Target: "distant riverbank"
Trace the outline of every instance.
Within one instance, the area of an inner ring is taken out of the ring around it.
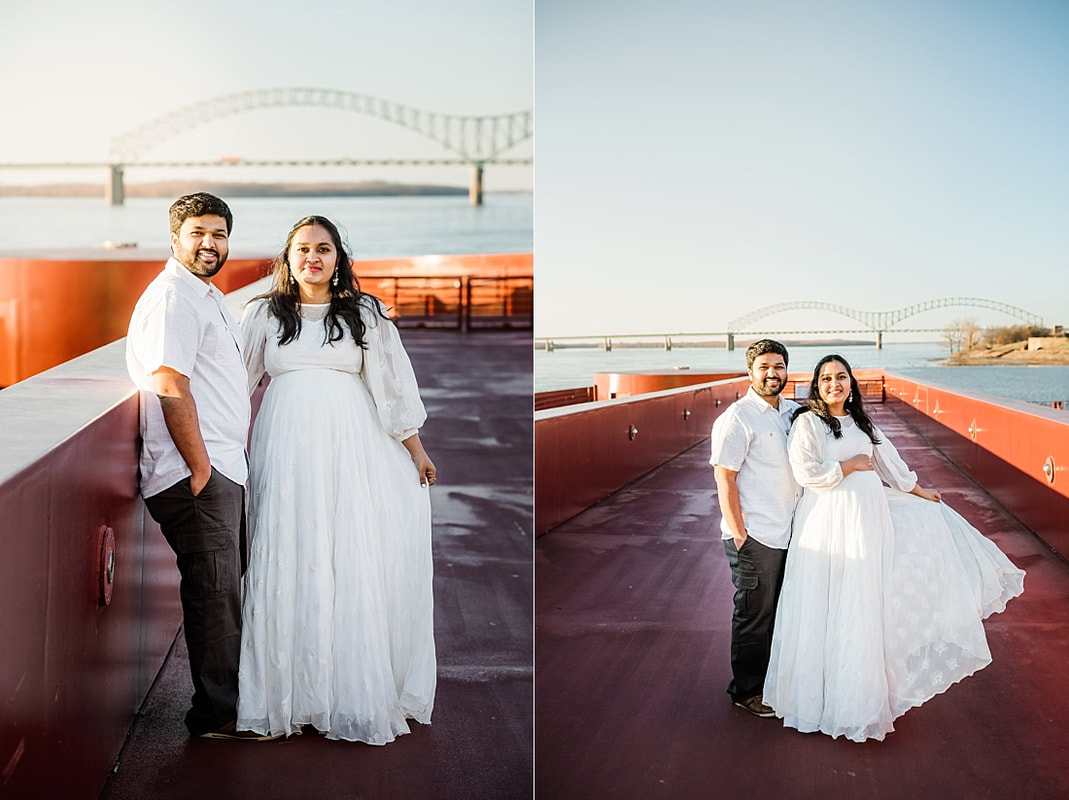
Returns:
[[[229,249],[233,257],[277,253],[292,223],[308,214],[322,214],[340,224],[356,259],[383,258],[423,255],[530,252],[533,246],[533,198],[531,194],[488,194],[484,207],[472,208],[466,196],[330,197],[245,197],[223,194],[233,211],[235,223]],[[166,247],[168,210],[174,196],[159,198],[128,198],[124,206],[114,207],[97,198],[0,197],[0,252],[100,247],[106,241],[138,244],[142,248]],[[48,221],[48,232],[42,231],[42,221]]]
[[[695,334],[679,334],[656,337],[633,338],[629,335],[621,336],[582,337],[572,336],[561,339],[550,337],[539,337],[534,340],[535,350],[547,350],[547,343],[552,342],[552,350],[588,350],[592,349],[605,350],[606,341],[611,342],[611,349],[648,349],[652,350],[713,348],[722,350],[727,348],[726,339],[694,338]],[[858,339],[819,339],[797,340],[780,337],[779,342],[788,347],[808,346],[834,348],[839,347],[872,346],[876,343],[872,340]],[[735,338],[735,349],[744,351],[753,340]],[[666,339],[670,341],[672,347],[666,348]]]
[[[127,197],[142,198],[172,198],[197,191],[206,191],[225,197],[352,197],[375,196],[443,196],[466,195],[469,188],[430,184],[404,184],[377,180],[357,182],[317,183],[271,183],[174,180],[145,183],[126,183],[125,192]],[[104,187],[102,181],[95,183],[75,183],[20,186],[0,184],[0,197],[104,197]]]
[[[1069,408],[1069,364],[1048,363],[1043,366],[1032,366],[1019,362],[1001,360],[968,362],[972,369],[947,368],[947,351],[945,345],[930,343],[886,343],[881,350],[873,346],[796,346],[790,348],[790,373],[810,374],[818,360],[832,351],[841,354],[855,369],[883,368],[892,373],[933,385],[1048,405],[1057,401]],[[696,372],[742,372],[745,368],[745,355],[741,350],[728,351],[724,348],[664,349],[615,349],[611,351],[587,348],[535,352],[535,391],[544,391],[593,386],[595,373],[687,369]]]
[[[1021,366],[1060,366],[1069,365],[1069,339],[1046,345],[1042,349],[1032,350],[1027,349],[1029,342],[1023,341],[992,348],[985,348],[955,353],[944,362],[948,366],[989,366],[1003,364]]]

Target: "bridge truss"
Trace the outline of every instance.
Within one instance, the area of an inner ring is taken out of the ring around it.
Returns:
[[[864,311],[831,303],[816,301],[796,301],[772,305],[757,309],[743,316],[728,322],[728,332],[739,333],[758,320],[783,312],[806,309],[827,311],[845,316],[866,326],[870,330],[880,333],[890,331],[895,325],[908,318],[924,312],[945,307],[958,306],[974,307],[997,311],[1019,319],[1031,326],[1043,327],[1042,317],[1015,306],[1002,302],[981,298],[956,297],[936,299],[889,311]]]
[[[421,134],[460,156],[463,162],[477,166],[494,161],[499,154],[533,137],[533,111],[526,111],[490,116],[457,116],[424,111],[386,100],[358,93],[320,88],[292,87],[254,90],[225,95],[178,109],[156,118],[111,139],[111,152],[113,163],[135,164],[143,153],[164,141],[196,127],[223,117],[258,109],[283,106],[311,106],[340,109],[379,118]]]

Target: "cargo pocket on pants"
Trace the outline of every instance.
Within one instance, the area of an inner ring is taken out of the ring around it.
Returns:
[[[746,614],[749,612],[748,605],[749,594],[758,588],[759,584],[759,578],[756,573],[748,572],[737,572],[734,577],[734,584],[736,588],[735,599],[735,607],[738,613]]]
[[[192,597],[206,597],[226,590],[230,583],[228,554],[230,533],[226,526],[179,533],[176,537],[175,544],[180,568],[184,581],[184,590]]]

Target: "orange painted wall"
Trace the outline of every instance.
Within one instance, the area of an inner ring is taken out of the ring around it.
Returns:
[[[355,260],[354,271],[362,282],[365,278],[378,277],[428,276],[511,277],[529,276],[533,274],[533,253],[447,255],[428,255],[404,258]]]
[[[693,385],[735,378],[745,377],[745,371],[741,369],[733,372],[695,372],[688,370],[666,370],[635,372],[595,373],[594,380],[598,398],[609,399],[613,396],[612,391],[615,386],[615,398],[629,397]],[[811,377],[810,373],[790,373],[785,390],[785,396],[793,397],[796,385],[808,386]],[[878,369],[860,369],[855,371],[855,377],[860,381],[882,381],[882,371]]]
[[[990,396],[959,393],[951,389],[928,385],[891,373],[886,373],[886,399],[903,418],[1057,552],[1069,556],[1069,412]],[[1051,463],[1053,481],[1049,480],[1043,466]]]
[[[880,370],[857,370],[857,379],[872,382],[876,392],[882,378],[885,401],[919,432],[1057,552],[1069,555],[1069,412],[928,385]],[[748,387],[748,380],[742,379],[536,413],[536,535],[541,535],[708,436],[714,418]],[[808,383],[808,375],[791,374],[790,383]],[[685,423],[680,415],[683,407],[695,412]],[[632,424],[640,431],[632,441],[626,433]],[[1043,464],[1051,464],[1053,481],[1049,480]]]
[[[595,373],[594,382],[597,392],[597,397],[607,399],[628,397],[671,389],[734,378],[745,377],[744,371],[711,373],[682,371],[669,371],[634,373],[619,372],[615,373]]]
[[[0,258],[0,387],[8,386],[125,336],[133,307],[146,286],[157,275],[169,254],[164,250],[131,249],[110,251],[92,250],[67,251],[49,256],[16,254]],[[520,277],[533,275],[533,253],[432,256],[355,261],[354,270],[368,291],[375,293],[375,277],[412,276]],[[251,258],[231,258],[213,282],[224,292],[230,292],[266,275],[272,256],[259,256]]]
[[[109,352],[104,350],[0,392],[0,407],[5,423],[0,450],[0,516],[4,521],[4,558],[0,560],[0,640],[4,649],[0,662],[0,764],[4,764],[0,798],[97,798],[135,717],[166,657],[182,619],[174,556],[138,497],[138,399],[125,376],[120,343]],[[108,606],[100,601],[101,530],[112,529],[116,548],[113,590]],[[26,436],[11,434],[17,427],[28,428]]]
[[[148,253],[89,251],[58,257],[21,256],[0,258],[0,386],[8,386],[125,336],[133,308],[144,289],[160,271],[167,257],[167,253]],[[242,259],[231,258],[213,282],[225,293],[263,277],[269,261],[265,258]]]
[[[541,535],[632,481],[708,437],[715,418],[748,387],[748,379],[724,381],[636,397],[537,412],[535,416],[535,485],[536,535]],[[632,427],[638,431],[633,438],[628,434]]]

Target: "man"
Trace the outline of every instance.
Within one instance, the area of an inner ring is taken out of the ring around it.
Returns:
[[[781,586],[794,509],[802,490],[794,480],[788,459],[787,438],[792,415],[799,404],[780,397],[787,378],[788,351],[782,344],[765,338],[752,344],[745,353],[751,386],[744,396],[730,406],[713,424],[711,457],[722,518],[722,535],[735,589],[732,625],[731,659],[733,678],[728,688],[733,704],[759,717],[773,717],[774,710],[763,703],[763,686],[769,662],[776,605]]]
[[[247,479],[246,442],[251,415],[239,328],[222,303],[222,293],[210,282],[227,260],[232,214],[225,202],[207,193],[182,196],[170,207],[171,258],[139,299],[130,322],[126,352],[128,372],[140,391],[140,424],[143,443],[140,461],[141,492],[147,507],[175,553],[181,577],[180,592],[194,693],[185,721],[193,737],[249,739],[269,738],[235,730],[241,619],[240,590],[245,534],[244,485]]]

